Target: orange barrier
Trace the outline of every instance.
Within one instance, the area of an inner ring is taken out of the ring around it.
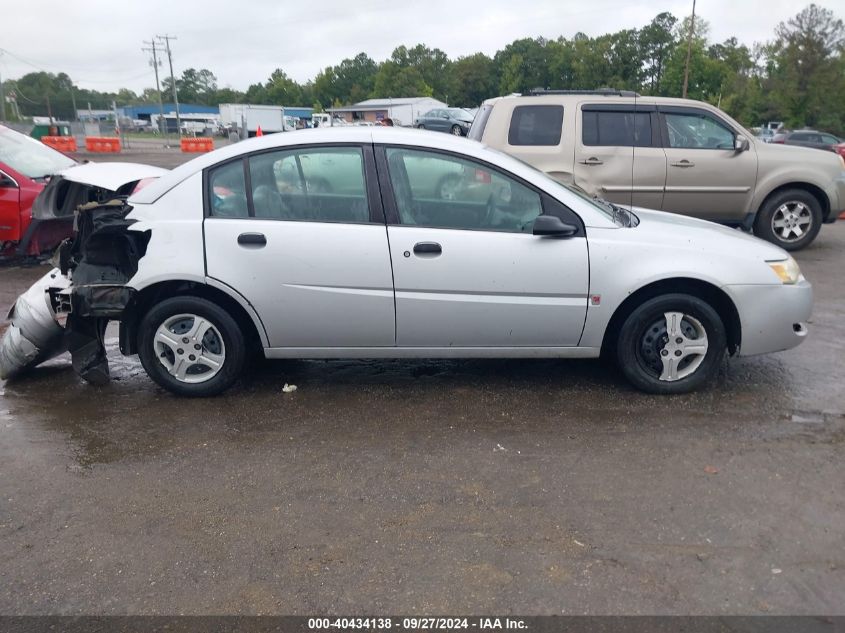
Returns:
[[[52,148],[62,152],[76,152],[78,149],[75,137],[71,136],[41,136],[41,142]]]
[[[182,152],[191,153],[199,153],[213,151],[214,149],[214,143],[212,138],[206,137],[197,137],[195,138],[181,138],[180,145]]]
[[[116,137],[86,137],[85,142],[86,150],[90,152],[103,153],[117,153],[121,151],[120,139]]]

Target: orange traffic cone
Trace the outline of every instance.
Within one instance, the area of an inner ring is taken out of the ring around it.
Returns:
[[[256,132],[256,137],[260,137],[263,136],[263,132],[260,125],[259,125]]]

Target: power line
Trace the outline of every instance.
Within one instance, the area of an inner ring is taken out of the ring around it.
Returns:
[[[85,83],[106,84],[112,84],[130,81],[147,76],[147,72],[130,77],[123,77],[113,80],[99,80],[76,77],[76,81]],[[19,62],[43,72],[52,73],[52,71],[42,65],[34,63],[6,49],[0,48],[0,53],[5,53]],[[108,71],[122,74],[127,71]],[[64,68],[58,71],[64,73]]]

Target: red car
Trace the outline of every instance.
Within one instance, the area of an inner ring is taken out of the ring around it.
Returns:
[[[51,148],[32,138],[0,125],[0,255],[12,254],[18,244],[23,238],[31,222],[33,202],[49,180],[52,175],[77,164],[75,160]],[[29,240],[25,255],[40,255],[42,240]],[[65,236],[46,236],[42,236],[54,246]]]

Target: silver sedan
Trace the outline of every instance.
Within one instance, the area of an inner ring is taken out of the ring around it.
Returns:
[[[713,377],[726,353],[748,355],[786,350],[805,340],[813,293],[794,260],[782,249],[733,229],[680,216],[612,205],[561,185],[523,163],[474,142],[429,132],[388,128],[342,128],[269,135],[229,146],[188,162],[134,194],[129,200],[79,209],[77,236],[59,252],[60,266],[19,300],[0,352],[0,372],[11,377],[68,348],[77,371],[91,382],[107,380],[108,365],[102,342],[105,323],[119,320],[121,352],[138,355],[149,376],[167,390],[183,395],[206,396],[222,392],[236,381],[254,351],[270,358],[612,357],[633,385],[651,393],[683,393],[702,386]]]

